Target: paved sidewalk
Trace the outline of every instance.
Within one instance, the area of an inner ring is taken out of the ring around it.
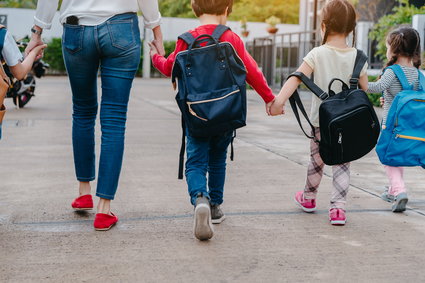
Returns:
[[[285,117],[265,117],[263,104],[257,95],[249,94],[248,125],[237,133],[235,162],[229,162],[224,207],[227,219],[217,227],[212,241],[198,242],[192,234],[192,212],[184,181],[177,180],[177,167],[181,133],[179,115],[169,81],[160,79],[135,81],[129,109],[125,158],[120,183],[113,210],[120,218],[118,225],[108,232],[95,232],[92,227],[94,212],[79,214],[73,212],[70,203],[77,193],[72,157],[71,136],[71,99],[67,77],[48,77],[37,81],[37,96],[25,109],[17,110],[7,100],[8,111],[0,147],[0,282],[284,282],[423,282],[425,219],[425,191],[423,187],[424,169],[410,168],[406,170],[410,209],[406,213],[395,214],[390,211],[390,205],[377,197],[387,183],[383,169],[374,153],[352,164],[352,186],[348,199],[348,224],[342,228],[329,225],[327,212],[332,179],[324,177],[318,196],[318,211],[313,214],[305,214],[293,204],[293,194],[303,186],[308,158],[308,141],[302,134],[289,108]]]

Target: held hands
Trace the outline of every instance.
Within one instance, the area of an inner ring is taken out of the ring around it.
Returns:
[[[283,115],[285,114],[285,102],[283,101],[282,100],[280,96],[277,96],[270,107],[268,114],[272,116]]]
[[[41,36],[33,33],[31,37],[31,39],[27,46],[25,50],[25,56],[29,56],[27,55],[34,49],[39,46],[41,46],[45,45],[43,41],[41,40]],[[47,47],[47,44],[46,46],[37,51],[37,56],[35,60],[37,60],[43,57],[43,49]],[[41,49],[41,53],[40,51]]]
[[[156,39],[151,42],[148,43],[150,48],[150,55],[152,59],[155,54],[159,54],[161,56],[165,56],[165,52],[164,47],[162,41],[156,40]]]
[[[148,44],[150,48],[150,55],[151,59],[153,59],[154,55],[159,54],[158,50],[155,45],[153,41],[152,42],[148,42]]]
[[[274,116],[281,115],[285,114],[284,105],[283,103],[282,106],[279,106],[281,103],[277,100],[277,96],[274,100],[268,103],[266,103],[266,112],[268,116]]]
[[[43,55],[44,50],[47,46],[47,44],[41,44],[43,45],[38,45],[33,48],[30,52],[30,53],[34,53],[35,55],[36,60],[40,59]]]

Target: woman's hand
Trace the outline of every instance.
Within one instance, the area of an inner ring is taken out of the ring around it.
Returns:
[[[273,102],[273,103],[270,108],[270,114],[268,114],[274,116],[278,115],[282,115],[285,114],[285,104],[282,100],[281,102],[281,97],[278,96]]]
[[[150,49],[150,56],[152,60],[155,54],[159,54],[159,52],[155,44],[153,43],[155,42],[148,42]]]
[[[25,56],[29,56],[28,55],[34,48],[39,46],[44,45],[44,43],[41,38],[41,35],[33,33],[32,33],[30,42],[28,44],[25,50]],[[39,55],[37,51],[38,56],[34,59],[37,60],[43,57],[43,52],[39,53]],[[40,27],[36,26],[33,28],[41,32],[42,30]],[[43,47],[42,49],[44,49]]]

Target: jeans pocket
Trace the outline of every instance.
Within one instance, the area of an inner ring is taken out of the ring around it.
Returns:
[[[76,53],[81,50],[83,46],[83,42],[84,26],[80,26],[64,24],[64,30],[62,42],[65,51],[66,50],[72,54]]]
[[[130,48],[136,45],[133,19],[127,19],[125,20],[111,20],[107,22],[108,29],[111,40],[112,46],[121,49],[125,50]]]

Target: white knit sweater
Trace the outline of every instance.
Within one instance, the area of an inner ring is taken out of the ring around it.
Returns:
[[[145,26],[149,28],[153,28],[160,25],[161,17],[158,7],[158,0],[111,0],[107,1],[103,0],[63,0],[60,10],[60,22],[63,24],[68,16],[75,16],[79,18],[80,25],[84,25],[91,26],[98,25],[115,15],[130,12],[137,12],[141,10],[143,14]],[[36,14],[34,18],[34,24],[44,29],[50,29],[52,20],[57,9],[59,0],[39,0],[37,6]]]

